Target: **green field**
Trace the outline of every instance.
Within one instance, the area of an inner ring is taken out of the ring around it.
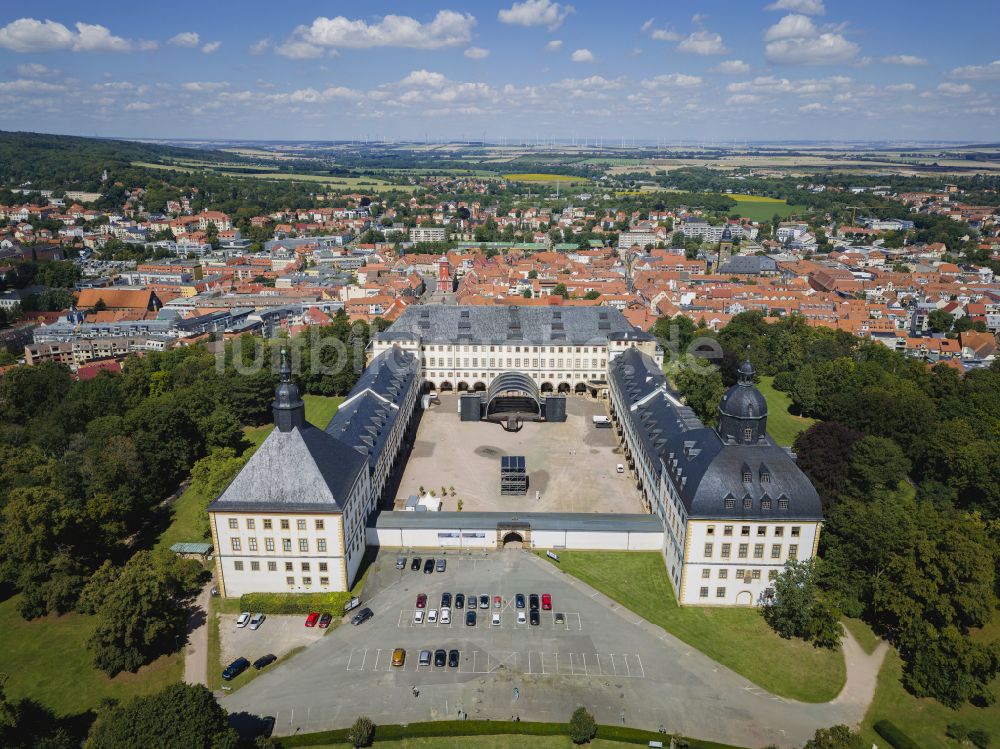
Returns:
[[[548,184],[554,184],[557,182],[563,185],[583,185],[591,183],[588,179],[571,175],[563,175],[539,173],[509,173],[501,175],[504,179],[514,182]]]
[[[793,206],[788,204],[786,200],[750,195],[728,194],[726,195],[736,201],[737,205],[731,212],[752,221],[769,222],[776,213],[783,219],[797,213],[806,210],[804,206]]]
[[[757,610],[748,608],[682,607],[677,605],[662,557],[658,553],[561,551],[557,566],[714,659],[775,695],[805,702],[826,702],[838,695],[846,680],[846,666],[841,652],[816,648],[802,641],[782,639],[770,629]]]
[[[75,715],[96,707],[106,697],[126,699],[139,694],[151,693],[181,679],[183,672],[183,660],[180,654],[164,656],[133,674],[124,672],[112,679],[92,667],[90,654],[85,643],[96,625],[96,617],[72,613],[61,616],[51,615],[31,621],[22,620],[17,610],[19,595],[0,603],[0,672],[10,675],[5,687],[8,696],[16,698],[31,698],[51,709],[59,716]]]
[[[795,415],[788,410],[792,404],[790,397],[786,393],[773,389],[773,376],[762,376],[758,384],[759,389],[766,399],[768,406],[767,432],[780,446],[791,447],[796,436],[814,423],[815,419]]]
[[[277,171],[241,172],[227,170],[224,164],[200,164],[193,162],[180,162],[169,164],[161,164],[135,161],[132,165],[146,168],[187,172],[196,171],[207,171],[223,176],[279,181],[313,182],[332,188],[379,192],[394,190],[413,191],[417,187],[412,185],[395,185],[374,177],[337,177],[318,174],[281,172]],[[265,170],[271,167],[253,167]]]
[[[876,743],[881,747],[887,743],[873,731],[872,725],[880,719],[889,719],[910,737],[924,747],[945,747],[959,749],[960,743],[946,738],[945,729],[949,723],[960,723],[971,729],[978,728],[988,731],[995,744],[1000,737],[1000,708],[996,705],[984,708],[966,705],[958,710],[953,710],[930,698],[916,698],[906,692],[900,681],[903,667],[902,660],[892,648],[887,655],[879,675],[874,699],[862,724],[862,734],[868,743]],[[987,640],[1000,638],[1000,615],[995,611],[992,623],[973,636]],[[992,684],[994,693],[1000,692],[1000,676]]]

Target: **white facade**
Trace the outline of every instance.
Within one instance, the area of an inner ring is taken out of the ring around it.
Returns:
[[[447,236],[446,229],[442,227],[416,227],[409,230],[409,241],[415,243],[424,243],[443,242],[447,240]]]
[[[677,229],[686,237],[696,237],[709,242],[718,242],[722,240],[723,232],[728,228],[733,239],[740,238],[756,239],[759,230],[755,227],[748,227],[738,224],[713,226],[705,222],[683,222]]]

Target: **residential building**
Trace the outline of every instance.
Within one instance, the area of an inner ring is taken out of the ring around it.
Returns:
[[[425,243],[443,242],[447,241],[447,230],[443,227],[415,227],[410,229],[409,234],[409,241],[416,244]]]

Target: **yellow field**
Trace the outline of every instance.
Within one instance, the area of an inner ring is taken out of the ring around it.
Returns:
[[[507,180],[516,182],[539,183],[553,183],[557,181],[563,184],[589,184],[589,180],[585,178],[568,175],[561,175],[537,173],[512,173],[501,175]]]
[[[786,204],[785,200],[762,196],[742,194],[726,194],[726,196],[731,198],[739,203],[743,202],[770,203]]]

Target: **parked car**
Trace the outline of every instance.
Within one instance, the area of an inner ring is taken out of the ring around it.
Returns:
[[[432,655],[430,650],[422,650],[419,652],[418,665],[422,666],[426,665],[430,665]]]
[[[524,610],[517,610],[517,624],[525,624],[527,620],[526,615]]]
[[[318,612],[311,612],[307,617],[305,621],[305,627],[315,627],[318,621],[320,616]]]
[[[276,721],[276,718],[272,716],[266,716],[261,721],[259,735],[268,738],[272,735]]]
[[[396,569],[401,570],[405,569],[406,563],[407,560],[405,556],[398,556],[396,562]]]
[[[444,572],[446,569],[446,561],[443,557],[436,560],[436,572]]]
[[[616,469],[617,473],[622,474],[625,472],[625,468],[623,464],[619,463],[616,465]]]
[[[541,609],[547,611],[552,609],[552,604],[551,595],[547,593],[541,595]]]
[[[437,623],[438,617],[438,611],[435,609],[429,609],[427,613],[427,623],[432,624]]]
[[[236,621],[236,625],[238,628],[242,628],[246,627],[249,623],[251,618],[251,612],[242,612],[238,617]]]
[[[466,626],[475,626],[477,619],[476,611],[469,609],[466,614]]]
[[[554,616],[554,620],[556,624],[565,624],[565,616],[562,612],[557,612]]]
[[[478,598],[477,594],[472,593],[466,595],[466,607],[469,609],[475,609],[477,606],[477,602]]]
[[[515,595],[515,605],[517,609],[525,609],[525,597],[523,593],[519,593]]]
[[[444,667],[446,663],[447,655],[446,651],[443,649],[436,649],[434,655],[434,663],[435,667]]]
[[[426,608],[427,596],[423,593],[419,593],[416,598],[416,608],[421,609]]]
[[[226,667],[222,673],[222,678],[227,681],[231,680],[245,671],[252,664],[245,658],[239,657]]]
[[[397,667],[401,667],[405,664],[406,653],[405,649],[401,648],[397,648],[393,651],[392,660],[392,666]]]
[[[418,609],[414,612],[414,616],[413,620],[414,624],[422,624],[424,620],[424,610]]]
[[[369,608],[366,607],[359,612],[352,618],[351,623],[356,626],[361,624],[374,616],[373,611]]]
[[[440,610],[440,624],[450,624],[450,609],[446,607]]]
[[[441,608],[451,607],[452,600],[452,596],[450,592],[442,593],[441,600]]]
[[[328,628],[333,619],[332,614],[324,612],[320,617],[318,622],[318,626],[323,629]]]
[[[465,600],[465,595],[462,593],[456,593],[454,600],[454,608],[460,610],[464,608]]]
[[[262,624],[265,621],[266,617],[263,613],[255,613],[251,618],[249,624],[249,628],[252,630],[257,630]]]
[[[498,612],[494,612],[492,615],[492,619],[491,624],[494,625],[501,625],[501,614]]]
[[[529,606],[531,610],[539,610],[539,595],[532,593],[529,597]]]
[[[487,594],[483,594],[479,596],[479,609],[488,609],[490,605],[490,599]]]
[[[253,662],[253,669],[260,670],[264,668],[274,662],[278,658],[273,654],[268,654],[259,658]]]
[[[410,568],[413,572],[421,569],[422,561],[420,557],[414,557],[411,562]]]
[[[493,607],[498,609],[502,608],[502,600],[501,596],[497,595],[493,597]]]
[[[423,571],[426,574],[430,574],[434,572],[435,564],[434,559],[429,559],[424,562]]]
[[[534,626],[538,626],[540,623],[540,612],[536,609],[532,609],[529,613],[529,621],[530,625]]]
[[[448,654],[448,666],[452,668],[457,668],[459,665],[460,652],[456,649],[451,649]]]

